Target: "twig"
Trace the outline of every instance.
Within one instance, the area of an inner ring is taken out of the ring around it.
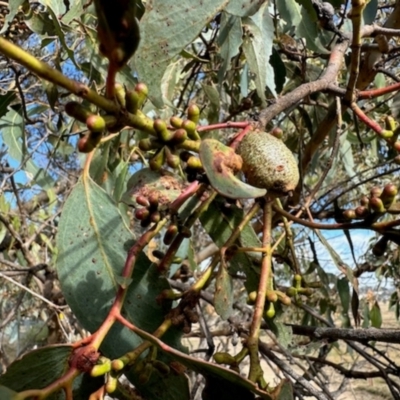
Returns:
[[[25,291],[38,298],[52,307],[58,309],[64,309],[69,306],[58,306],[48,300],[47,299],[28,288],[11,278],[7,276],[0,272],[0,277],[19,287]]]

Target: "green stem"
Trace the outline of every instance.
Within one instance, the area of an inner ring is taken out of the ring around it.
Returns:
[[[272,199],[267,199],[264,208],[263,247],[265,249],[265,253],[262,262],[259,285],[257,295],[249,336],[246,342],[246,345],[249,350],[250,356],[250,361],[249,380],[256,382],[260,382],[264,376],[260,365],[260,361],[258,351],[258,345],[260,330],[264,309],[266,294],[268,289],[271,289],[272,277],[272,254],[271,249],[272,235]]]
[[[86,99],[97,106],[110,113],[115,113],[119,111],[119,106],[111,100],[99,95],[82,83],[72,80],[63,75],[62,73],[46,64],[14,44],[1,37],[0,38],[0,52],[22,65],[41,78],[53,83],[66,89],[70,92],[82,98]]]

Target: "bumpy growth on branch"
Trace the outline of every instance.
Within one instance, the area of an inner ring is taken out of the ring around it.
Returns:
[[[241,156],[243,160],[243,167],[242,169],[247,180],[252,185],[261,188],[265,188],[270,195],[280,196],[287,195],[295,189],[299,181],[299,173],[297,163],[292,153],[283,142],[270,134],[254,130],[245,136],[238,148],[238,152]]]

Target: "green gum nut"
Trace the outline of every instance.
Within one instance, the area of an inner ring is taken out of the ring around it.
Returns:
[[[291,299],[286,294],[282,293],[278,293],[278,297],[280,302],[284,305],[289,306],[291,303]]]
[[[382,201],[385,208],[385,209],[389,208],[392,204],[395,198],[398,193],[398,189],[397,188],[393,183],[388,183],[384,188],[380,197]]]
[[[170,225],[167,229],[163,239],[164,244],[166,245],[170,245],[177,234],[178,233],[178,229],[177,225]]]
[[[385,126],[386,130],[391,131],[395,131],[396,127],[396,123],[395,119],[391,116],[386,116],[385,119]]]
[[[393,148],[398,152],[400,152],[400,141],[396,141],[393,145]]]
[[[143,83],[138,83],[135,87],[135,92],[137,92],[138,96],[138,100],[137,107],[140,109],[143,105],[148,95],[148,87]]]
[[[101,134],[95,132],[91,132],[91,133],[79,139],[78,144],[78,148],[79,152],[85,153],[89,153],[95,149],[95,148],[99,143],[101,139]]]
[[[195,104],[191,104],[188,108],[187,112],[188,118],[189,120],[193,122],[197,125],[199,121],[200,117],[200,108]]]
[[[135,115],[139,108],[139,95],[135,90],[131,90],[126,92],[125,99],[126,107],[127,111]]]
[[[277,127],[276,127],[269,133],[279,139],[282,139],[283,137],[283,130],[281,128]]]
[[[75,101],[71,101],[73,102],[68,102],[65,106],[65,112],[70,116],[74,118],[83,123],[86,123],[87,118],[93,114],[87,109],[79,103]]]
[[[187,161],[187,167],[188,167],[193,170],[201,170],[202,168],[202,164],[200,159],[194,156],[191,156]]]
[[[183,149],[195,152],[199,152],[201,142],[200,141],[190,140],[185,140],[184,142],[178,145],[178,147]]]
[[[356,216],[359,218],[365,218],[369,216],[370,214],[368,207],[364,206],[358,206],[355,210]]]
[[[172,153],[172,151],[166,145],[165,149],[166,155],[166,161],[169,167],[176,169],[180,164],[180,157],[177,155]]]
[[[146,139],[141,139],[138,144],[139,149],[143,151],[147,151],[161,148],[163,146],[162,145],[158,140],[154,140],[154,138],[144,138]]]
[[[114,87],[115,92],[115,96],[118,102],[122,108],[126,108],[126,92],[124,87],[122,84],[116,83]]]
[[[370,191],[370,196],[371,198],[376,197],[380,197],[380,196],[382,193],[382,189],[380,187],[377,186],[373,187]]]
[[[170,119],[170,122],[171,126],[177,129],[178,129],[182,127],[183,121],[182,119],[176,116],[172,116]]]
[[[161,140],[164,142],[169,142],[173,137],[174,133],[168,130],[167,126],[164,120],[160,119],[156,119],[153,123],[154,130],[156,131],[159,138]]]
[[[313,294],[313,290],[310,288],[300,288],[299,287],[298,292],[301,294],[308,297],[312,295]]]
[[[155,171],[159,171],[165,162],[165,151],[164,147],[160,149],[159,149],[156,154],[152,157],[149,163],[149,166],[151,170]]]
[[[294,285],[297,289],[298,288],[301,286],[302,276],[299,274],[295,274],[293,279],[294,281]]]
[[[265,313],[266,318],[270,318],[270,319],[274,317],[275,315],[275,310],[274,303],[270,303],[268,309]]]
[[[182,129],[177,129],[174,133],[172,138],[171,141],[172,144],[176,145],[180,144],[184,142],[188,139],[188,136],[186,130]]]
[[[214,361],[218,364],[224,364],[231,365],[236,364],[236,361],[234,357],[228,353],[224,352],[218,352],[213,355]]]
[[[371,211],[376,212],[382,213],[386,211],[385,207],[382,200],[381,199],[377,197],[374,197],[370,199],[369,206]]]
[[[108,375],[105,387],[106,392],[109,394],[113,393],[117,388],[118,381],[117,377],[116,377],[109,375]]]
[[[266,299],[270,302],[276,302],[278,300],[278,296],[276,292],[269,290],[267,290],[266,295]]]
[[[124,362],[120,359],[116,359],[112,361],[111,366],[112,370],[117,371],[118,371],[122,370],[125,366]]]
[[[251,305],[255,304],[257,297],[257,292],[255,291],[253,291],[249,293],[247,298],[247,302],[250,306]]]
[[[105,119],[98,115],[90,115],[86,120],[86,124],[88,129],[92,132],[99,132],[97,133],[103,132],[106,128],[106,123]]]
[[[186,130],[187,133],[189,138],[193,140],[200,140],[200,137],[196,130],[197,124],[190,120],[184,120],[182,124],[182,128]]]
[[[393,131],[389,130],[382,130],[380,134],[381,137],[385,139],[389,139],[389,138],[393,137],[394,133]]]
[[[96,377],[104,375],[109,372],[110,372],[111,368],[111,360],[107,359],[104,363],[100,364],[94,366],[91,371],[90,374],[92,377]]]
[[[344,218],[349,220],[354,219],[358,218],[357,217],[356,212],[355,214],[355,210],[344,210],[342,214]]]

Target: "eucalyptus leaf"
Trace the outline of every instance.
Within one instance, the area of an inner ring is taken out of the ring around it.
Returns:
[[[254,16],[245,19],[243,23],[248,32],[243,43],[243,49],[251,72],[255,74],[256,88],[263,105],[266,105],[265,88],[267,87],[275,97],[276,95],[276,89],[275,84],[274,71],[269,62],[272,51],[273,38],[274,30],[273,23],[268,11],[268,5],[266,2]]]
[[[141,43],[135,57],[135,64],[141,81],[145,81],[149,88],[149,99],[158,107],[162,107],[163,103],[161,89],[162,78],[171,60],[196,38],[203,28],[228,2],[227,0],[203,0],[201,7],[189,0],[183,0],[179,2],[168,0],[154,0],[150,4],[146,2],[146,11],[140,22],[140,29],[142,38]]]

